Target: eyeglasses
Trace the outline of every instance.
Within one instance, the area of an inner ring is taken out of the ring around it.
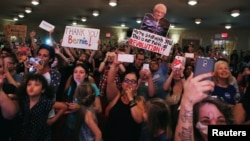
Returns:
[[[128,79],[126,77],[123,81],[124,83],[128,83],[135,84],[137,83],[137,80],[132,79]]]

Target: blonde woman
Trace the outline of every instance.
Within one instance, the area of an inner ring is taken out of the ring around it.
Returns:
[[[236,89],[232,84],[232,83],[234,80],[234,79],[230,71],[228,62],[227,62],[223,60],[220,60],[216,62],[214,66],[214,79],[215,85],[214,90],[212,94],[212,95],[216,96],[222,100],[226,103],[230,105],[235,105],[236,103]]]

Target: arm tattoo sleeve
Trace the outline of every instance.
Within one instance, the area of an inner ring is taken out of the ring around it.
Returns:
[[[182,123],[183,121],[184,123],[187,122],[192,123],[193,117],[193,112],[189,110],[184,109],[184,114],[179,116],[181,116]]]
[[[189,128],[182,127],[180,134],[179,132],[178,135],[181,139],[181,141],[191,141],[192,139],[192,130],[193,130],[192,126],[187,127]]]

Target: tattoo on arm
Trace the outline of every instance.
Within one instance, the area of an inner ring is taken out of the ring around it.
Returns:
[[[192,126],[187,127],[189,128],[182,127],[180,134],[179,132],[178,135],[180,137],[181,141],[192,141],[192,130],[193,130]]]
[[[193,117],[193,112],[189,110],[185,109],[184,110],[184,114],[179,116],[181,116],[182,123],[183,122],[187,122],[192,123]]]

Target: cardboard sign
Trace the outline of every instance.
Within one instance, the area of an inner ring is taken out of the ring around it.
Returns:
[[[100,30],[98,29],[88,28],[78,27],[70,26],[66,26],[63,38],[62,45],[62,46],[67,47],[78,48],[87,49],[96,50],[98,49],[98,45]]]
[[[27,29],[27,25],[7,25],[4,29],[5,34],[8,35],[19,37],[24,38],[26,37]]]
[[[55,26],[43,20],[40,24],[39,27],[49,32],[53,30],[54,30]]]
[[[169,54],[173,44],[173,40],[162,36],[158,35],[142,30],[137,29],[133,29],[133,31],[130,39],[129,40],[129,45],[133,46],[147,50],[158,53],[164,55],[169,56]]]
[[[158,35],[166,37],[168,33],[170,25],[170,23],[167,19],[163,18],[158,21],[154,16],[152,13],[145,13],[141,26],[141,30],[144,30]]]

